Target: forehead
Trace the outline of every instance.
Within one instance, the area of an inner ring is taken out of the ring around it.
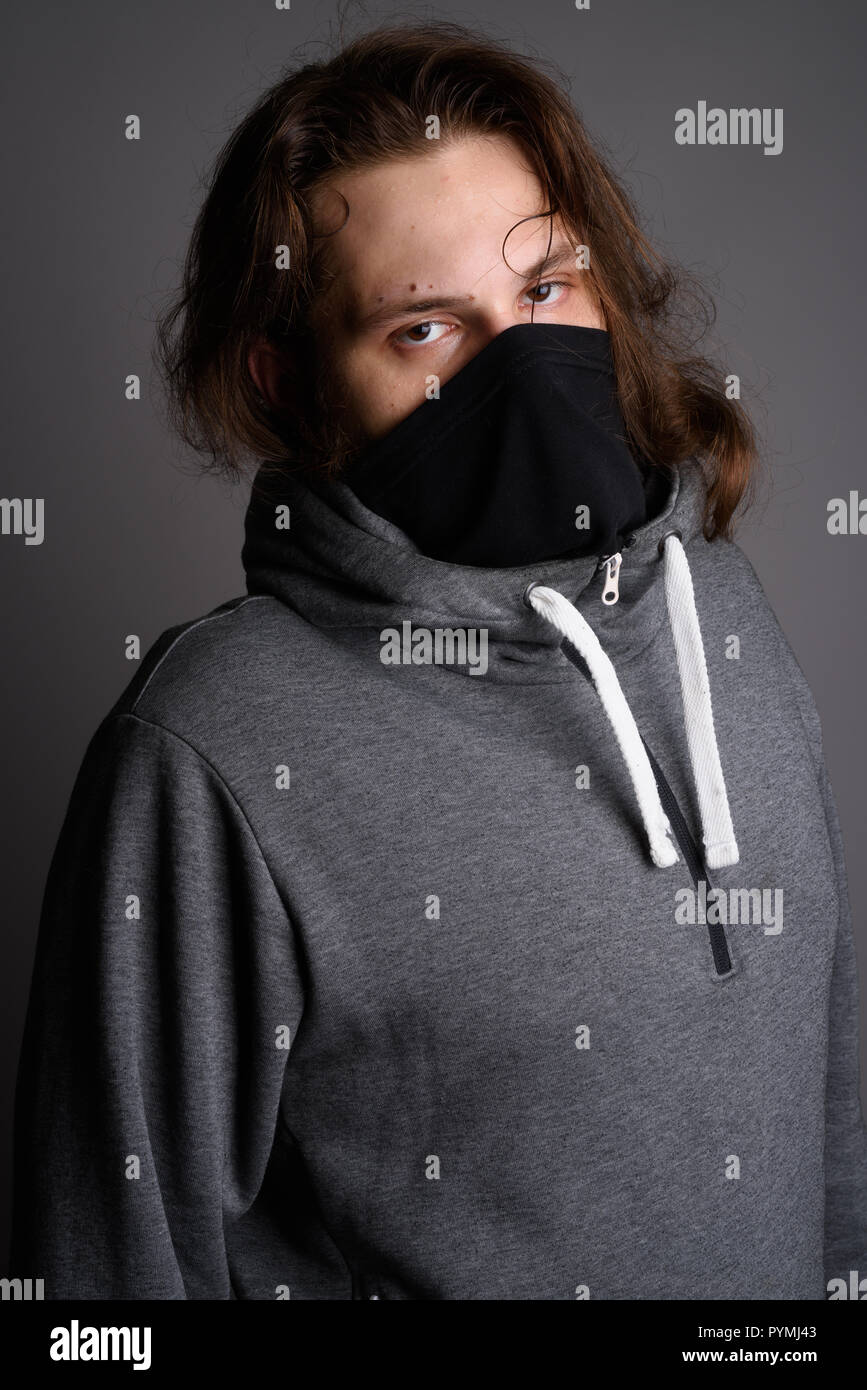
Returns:
[[[335,296],[352,304],[395,288],[456,289],[462,280],[519,272],[544,254],[552,231],[550,218],[537,216],[546,210],[544,192],[524,153],[512,141],[499,136],[470,138],[441,146],[432,140],[433,151],[336,176],[317,193],[313,207],[320,227],[344,225],[325,244],[323,256]],[[554,220],[552,250],[563,234]]]

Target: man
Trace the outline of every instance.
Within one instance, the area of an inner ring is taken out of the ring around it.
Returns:
[[[594,150],[564,94],[529,62],[451,26],[374,32],[267,92],[224,150],[193,237],[182,295],[161,329],[167,377],[185,434],[231,471],[245,452],[261,459],[246,523],[247,594],[162,634],[89,744],[50,871],[19,1081],[15,1268],[45,1277],[46,1297],[310,1299],[821,1299],[867,1261],[867,1143],[858,1101],[856,971],[841,841],[810,690],[730,528],[756,460],[750,424],[714,369],[677,344],[675,278],[644,243],[627,198]]]

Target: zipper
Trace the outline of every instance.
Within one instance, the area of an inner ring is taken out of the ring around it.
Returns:
[[[596,573],[605,570],[605,580],[602,596],[602,602],[609,606],[619,602],[619,579],[623,556],[621,551],[599,557]],[[633,545],[636,538],[637,532],[633,532],[626,535],[621,543],[624,550]]]
[[[602,596],[602,602],[609,606],[615,604],[619,598],[619,577],[622,560],[622,552],[617,552],[611,555],[601,557],[601,562],[598,569],[604,569],[606,575]]]
[[[683,815],[672,789],[644,737],[640,734],[654,774],[663,808],[668,816],[674,833],[698,892],[701,879],[709,892],[714,886],[710,878],[702,856]],[[707,924],[716,975],[720,977],[730,974],[733,968],[723,923],[711,923]]]
[[[668,817],[674,834],[697,891],[701,880],[705,882],[708,892],[713,886],[701,853],[692,835],[672,789],[644,737],[640,734],[651,766],[660,796],[660,801]],[[722,923],[707,924],[716,978],[724,978],[734,972],[726,936]],[[592,685],[592,679],[583,659],[568,640],[564,639],[560,647],[566,657]]]

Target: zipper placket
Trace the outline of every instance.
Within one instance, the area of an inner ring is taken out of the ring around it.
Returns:
[[[648,744],[639,731],[653,771],[663,808],[668,816],[682,853],[694,882],[697,894],[700,890],[700,881],[704,880],[708,893],[713,887],[706,866],[673,792]],[[722,923],[709,923],[707,925],[716,974],[719,978],[730,974],[733,968],[726,935]]]
[[[703,879],[708,892],[714,887],[697,844],[693,837],[672,789],[645,739],[638,730],[654,775],[662,806],[668,817],[674,834],[697,891]],[[632,546],[640,534],[660,519],[656,518],[623,537],[621,550],[599,557],[596,573],[605,572],[605,579],[602,594],[602,602],[609,606],[619,602],[619,582],[624,550]],[[723,924],[707,922],[716,977],[721,979],[732,973],[734,969]],[[592,680],[579,654],[565,638],[560,648],[570,661],[592,684]]]
[[[660,801],[668,817],[675,836],[698,893],[700,881],[704,879],[708,892],[714,887],[698,847],[692,835],[672,789],[644,737],[639,731],[651,766],[660,796]],[[726,936],[722,923],[707,924],[716,977],[723,978],[734,972]],[[564,639],[560,647],[567,658],[592,684],[592,680],[579,653],[572,646],[568,639]]]

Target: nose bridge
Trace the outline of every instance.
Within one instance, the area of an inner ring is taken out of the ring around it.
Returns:
[[[518,324],[529,322],[528,316],[520,313],[516,305],[505,302],[505,297],[497,296],[488,306],[481,306],[478,345],[479,351],[507,329]]]
[[[526,316],[521,315],[516,308],[500,301],[500,297],[494,297],[487,303],[480,302],[475,306],[471,343],[464,346],[459,355],[449,362],[448,370],[441,372],[440,379],[442,384],[455,375],[484,349],[507,329],[529,321]]]

